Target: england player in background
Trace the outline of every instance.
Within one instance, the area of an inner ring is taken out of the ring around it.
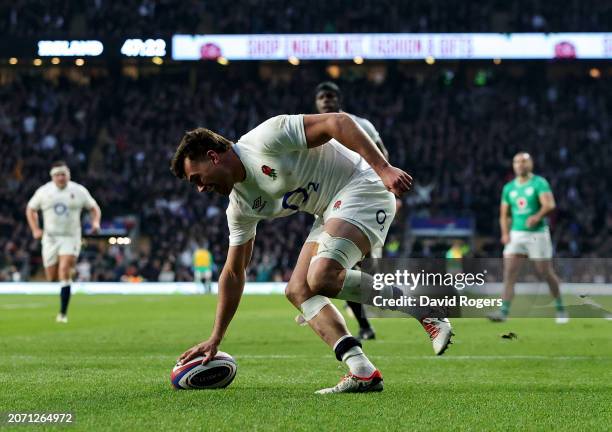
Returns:
[[[333,82],[328,81],[320,83],[316,88],[315,93],[315,103],[317,111],[321,114],[342,112],[341,104],[342,98],[342,94],[339,87]],[[359,325],[359,338],[365,340],[375,339],[375,332],[368,319],[364,308],[359,302],[346,301],[347,305],[351,310]],[[388,152],[382,141],[378,132],[369,120],[350,114],[353,119],[367,134],[376,145],[383,155],[386,160],[388,160]],[[371,249],[370,256],[373,258],[382,258],[383,254],[383,245]]]
[[[496,322],[505,321],[509,313],[511,302],[514,296],[514,289],[520,269],[526,256],[532,260],[539,276],[547,282],[557,310],[556,322],[560,324],[568,323],[569,318],[563,304],[559,286],[560,282],[552,266],[553,248],[548,224],[545,216],[555,209],[555,200],[549,184],[543,177],[533,174],[533,160],[527,152],[520,152],[513,157],[513,168],[516,178],[506,184],[503,189],[500,208],[500,218],[501,240],[504,245],[504,283],[503,304],[499,311],[490,315],[490,319]]]
[[[352,268],[373,248],[383,244],[395,213],[395,196],[405,193],[411,186],[412,178],[403,171],[390,165],[372,141],[350,116],[344,113],[309,115],[281,115],[267,120],[234,143],[208,129],[198,128],[185,134],[172,160],[171,168],[175,175],[194,184],[200,192],[215,192],[228,196],[230,201],[226,212],[230,234],[229,248],[226,261],[219,278],[219,293],[215,323],[209,339],[184,352],[179,359],[179,365],[203,354],[205,363],[214,357],[238,306],[244,288],[247,268],[250,261],[258,221],[286,216],[303,211],[319,216],[302,248],[285,294],[320,338],[334,350],[337,359],[346,363],[350,371],[336,386],[318,391],[324,393],[381,391],[383,387],[382,375],[364,354],[360,342],[349,333],[343,318],[328,297],[357,301],[362,300],[361,279],[372,277]],[[435,352],[440,355],[449,345],[452,333],[449,320],[418,316],[432,340]]]
[[[42,256],[46,277],[49,282],[59,281],[61,286],[60,299],[60,311],[56,318],[56,322],[67,323],[67,311],[71,293],[71,279],[81,247],[81,213],[83,208],[90,210],[92,231],[97,232],[100,228],[101,211],[98,205],[86,188],[79,184],[70,180],[70,170],[64,161],[53,162],[50,172],[51,181],[38,188],[27,204],[26,215],[34,239],[42,239]],[[42,230],[39,223],[38,211],[42,211],[43,221]]]

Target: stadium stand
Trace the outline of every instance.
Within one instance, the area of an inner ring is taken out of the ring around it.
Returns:
[[[407,2],[352,0],[348,9],[344,0],[249,0],[238,2],[223,1],[131,0],[118,2],[107,0],[89,0],[78,2],[67,0],[18,0],[0,5],[0,32],[5,35],[24,36],[59,36],[69,34],[73,37],[93,35],[120,36],[128,33],[154,36],[172,33],[260,33],[409,32],[539,32],[609,31],[612,20],[612,4],[593,0],[572,0],[561,2],[523,0],[511,1],[468,2],[460,0],[440,1],[419,0]]]
[[[31,238],[24,216],[24,206],[36,187],[47,181],[50,161],[64,158],[72,168],[73,178],[87,186],[101,206],[105,218],[130,214],[138,216],[142,241],[130,257],[119,245],[99,251],[92,243],[81,257],[81,269],[88,271],[90,280],[115,281],[126,275],[157,281],[162,270],[172,270],[177,281],[191,280],[191,254],[197,245],[208,244],[218,265],[223,263],[227,242],[224,199],[197,193],[171,176],[168,161],[183,131],[201,124],[234,139],[268,117],[282,113],[314,112],[312,88],[326,76],[320,65],[303,65],[284,74],[288,81],[260,78],[253,64],[235,64],[225,68],[214,66],[193,80],[181,69],[137,78],[91,74],[76,82],[65,74],[48,80],[41,74],[23,74],[0,86],[0,280],[31,279],[40,271],[39,244]],[[443,67],[432,68],[429,74],[416,74],[407,68],[389,67],[383,83],[350,76],[338,81],[345,95],[345,110],[370,119],[378,128],[395,164],[414,175],[416,192],[408,195],[390,239],[402,242],[404,220],[410,215],[475,217],[478,234],[486,239],[475,253],[484,256],[499,256],[497,212],[502,184],[511,177],[510,157],[520,149],[533,153],[537,172],[548,178],[556,195],[558,208],[552,219],[553,239],[559,256],[610,256],[611,250],[612,208],[605,198],[610,187],[612,93],[610,79],[570,76],[545,79],[546,72],[530,71],[530,80],[501,70],[482,83],[458,70],[453,76]],[[254,280],[287,280],[311,219],[302,215],[260,224],[249,279]]]

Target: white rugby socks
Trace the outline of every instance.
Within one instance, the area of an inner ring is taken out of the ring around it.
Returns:
[[[346,363],[351,373],[359,377],[366,378],[371,376],[376,370],[375,366],[370,361],[364,353],[360,346],[353,346],[342,354],[342,361]],[[334,344],[334,352],[336,349],[343,340],[353,337],[349,335],[345,335]]]

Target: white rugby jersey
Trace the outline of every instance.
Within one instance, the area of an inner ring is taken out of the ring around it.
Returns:
[[[233,148],[247,171],[245,181],[235,184],[230,195],[230,203],[226,212],[230,234],[230,246],[243,244],[255,236],[258,220],[278,218],[302,211],[321,216],[333,198],[349,181],[354,176],[366,176],[378,179],[378,176],[361,156],[334,140],[318,147],[309,149],[307,145],[302,115],[281,115],[267,120],[240,138]]]
[[[359,117],[353,114],[349,114],[353,119],[366,133],[376,144],[380,140],[380,136],[378,132],[371,122],[365,118]]]
[[[89,209],[97,205],[95,201],[87,189],[83,186],[75,182],[69,181],[64,189],[58,188],[53,181],[50,181],[36,190],[36,191],[26,206],[35,210],[42,210],[43,218],[44,230],[45,234],[72,236],[81,236],[81,221],[80,219],[82,208]]]

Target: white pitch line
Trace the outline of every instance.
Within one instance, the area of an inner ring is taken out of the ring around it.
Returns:
[[[449,361],[498,360],[558,360],[562,361],[587,360],[612,361],[612,357],[593,356],[555,356],[533,355],[511,355],[505,356],[501,355],[491,356],[473,356],[469,355],[459,356],[448,355],[444,356],[426,356],[374,355],[369,355],[370,358],[384,359],[419,360]],[[311,358],[321,358],[334,357],[330,355],[318,356],[294,355],[250,355],[236,355],[236,359],[288,359]]]
[[[542,360],[565,361],[612,361],[612,357],[594,356],[555,356],[533,355],[511,355],[505,356],[501,355],[477,356],[466,355],[454,356],[450,355],[442,356],[429,356],[371,355],[370,357],[378,359],[419,360],[440,361],[478,361],[513,360]],[[175,356],[163,355],[106,356],[102,354],[98,356],[79,356],[74,360],[81,362],[94,361],[98,362],[101,360],[112,361],[156,360],[171,361],[177,360]],[[254,360],[279,359],[322,359],[333,358],[333,355],[284,355],[280,354],[260,355],[253,355],[246,354],[242,355],[234,355],[236,359]],[[10,354],[2,357],[14,361],[40,361],[40,357],[28,355]],[[52,360],[53,356],[47,358],[47,360]],[[64,358],[60,354],[57,358]]]
[[[0,309],[6,309],[10,310],[21,309],[32,309],[45,307],[48,305],[45,303],[35,303],[13,304],[9,304],[11,303],[7,304],[0,305]]]

